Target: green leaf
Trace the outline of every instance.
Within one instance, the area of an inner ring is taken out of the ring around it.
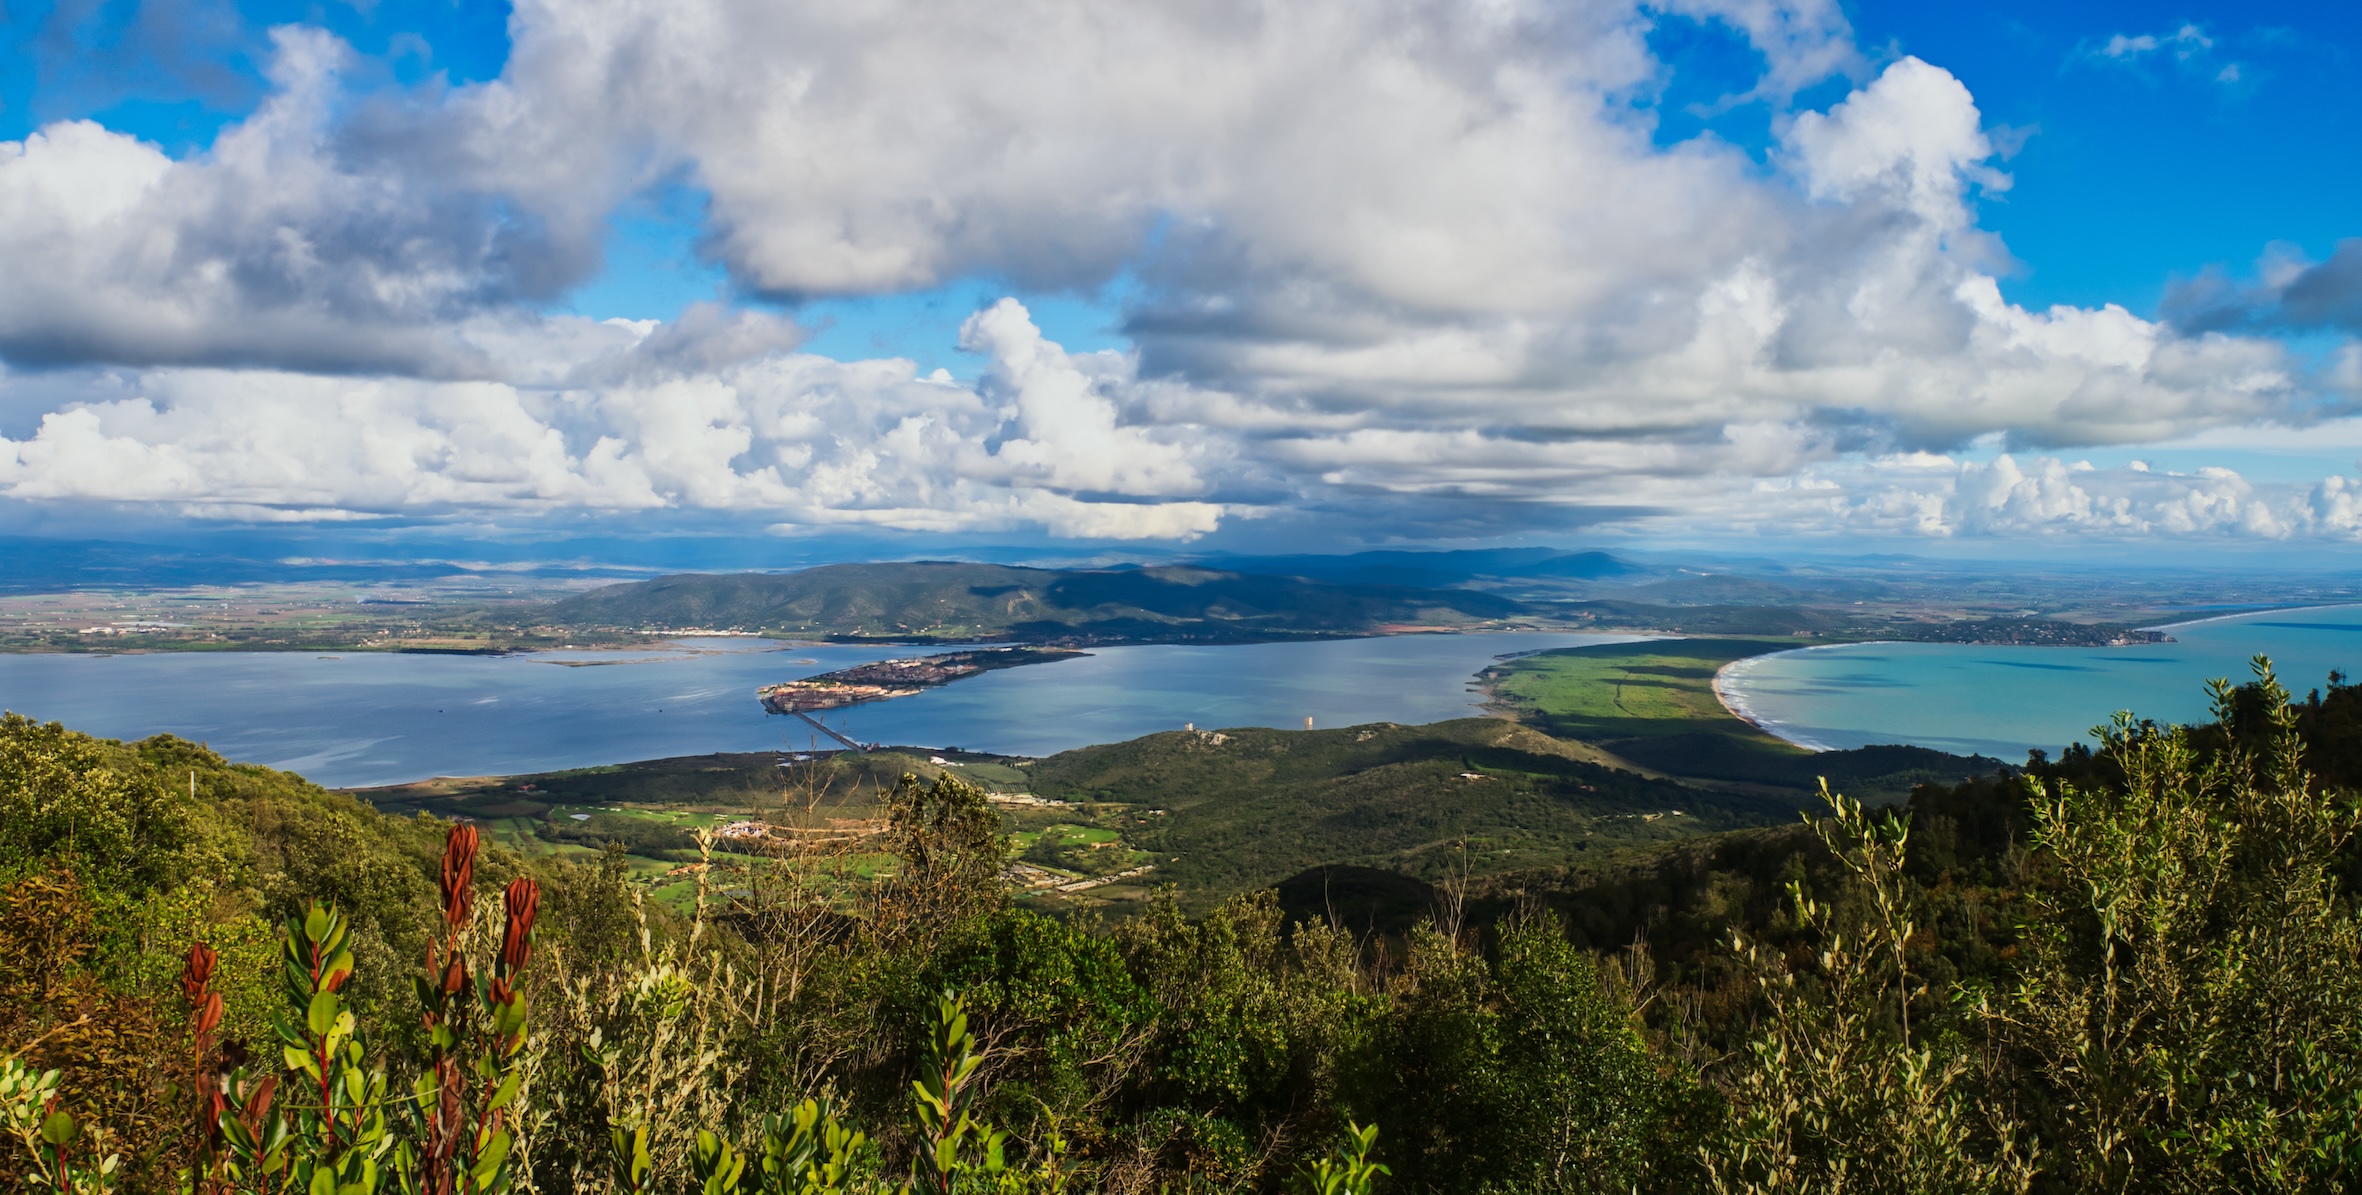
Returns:
[[[480,1187],[488,1184],[499,1171],[510,1150],[512,1137],[504,1130],[495,1131],[479,1153],[470,1174],[476,1185]]]
[[[520,1087],[523,1074],[522,1069],[509,1073],[496,1090],[486,1107],[486,1111],[497,1111],[506,1107],[515,1097]]]
[[[72,1141],[78,1129],[73,1118],[65,1112],[57,1111],[49,1114],[41,1123],[39,1132],[42,1140],[52,1147],[61,1149]]]
[[[334,992],[323,990],[314,994],[310,1001],[306,1020],[314,1037],[325,1037],[335,1025],[340,1009],[341,1001]]]

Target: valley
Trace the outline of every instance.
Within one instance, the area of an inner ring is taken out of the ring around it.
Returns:
[[[590,859],[614,850],[658,900],[679,907],[697,894],[698,833],[752,823],[763,833],[718,840],[707,889],[724,897],[747,881],[749,860],[769,857],[863,883],[891,862],[879,842],[885,793],[906,773],[929,783],[949,773],[984,790],[1012,840],[1011,882],[1021,901],[1044,908],[1134,912],[1158,887],[1171,886],[1186,908],[1200,909],[1328,867],[1368,869],[1422,883],[1618,867],[1680,841],[1731,830],[1793,824],[1821,776],[1867,800],[1900,800],[1916,783],[1951,783],[2000,770],[2001,761],[1897,746],[1811,754],[1733,718],[1712,695],[1711,676],[1722,663],[1786,646],[1781,641],[1694,639],[1609,644],[1535,653],[1502,661],[1482,675],[1500,715],[1413,725],[1385,722],[1329,729],[1189,728],[1035,757],[920,747],[726,753],[542,773],[353,790],[385,812],[471,818],[518,852]]]

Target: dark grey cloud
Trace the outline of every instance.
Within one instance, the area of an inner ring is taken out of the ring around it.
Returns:
[[[2162,306],[2165,316],[2187,331],[2335,331],[2362,335],[2362,238],[2342,240],[2326,259],[2316,263],[2267,262],[2260,279],[2240,282],[2217,268],[2168,287]]]
[[[57,122],[0,149],[0,254],[11,283],[0,291],[0,357],[20,365],[207,365],[456,378],[501,376],[505,365],[471,341],[469,323],[558,295],[597,269],[599,228],[565,224],[422,158],[419,139],[390,138],[339,119],[349,50],[323,32],[283,28],[273,32],[272,97],[201,152],[177,160],[159,147],[86,121]]]
[[[105,109],[133,99],[174,103],[195,100],[216,111],[247,108],[263,91],[245,59],[264,38],[233,4],[204,0],[63,0],[41,14],[31,4],[7,3],[7,20],[30,23],[29,50],[35,85],[30,89],[33,119],[45,121],[73,113]]]
[[[737,365],[796,348],[810,334],[790,318],[757,310],[735,309],[716,303],[696,303],[671,322],[659,326],[626,351],[577,370],[571,380],[579,384],[671,374],[713,374]]]
[[[2334,328],[2362,334],[2362,238],[2344,240],[2328,259],[2303,271],[2280,290],[2279,305],[2282,319],[2293,328]]]

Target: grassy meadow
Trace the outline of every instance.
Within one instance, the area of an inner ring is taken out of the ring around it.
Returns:
[[[1797,647],[1793,638],[1700,638],[1658,640],[1548,651],[1506,660],[1483,675],[1499,710],[1553,736],[1583,742],[1633,770],[1714,786],[1761,792],[1814,788],[1822,777],[1860,800],[1899,801],[1921,782],[1950,782],[1992,770],[2002,761],[1955,756],[1917,747],[1883,746],[1817,753],[1796,747],[1731,714],[1713,691],[1714,676],[1733,661]]]

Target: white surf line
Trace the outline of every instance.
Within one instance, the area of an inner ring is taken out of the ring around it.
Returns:
[[[2342,602],[2292,607],[2268,607],[2177,622],[2134,628],[2139,630],[2163,631],[2217,622],[2259,617],[2275,614],[2297,613],[2309,611],[2353,608],[2362,604],[2354,602]]]
[[[1808,645],[1734,660],[1717,671],[1711,682],[1712,691],[1731,715],[1766,733],[1790,743],[1816,752],[1838,750],[1836,746],[1815,740],[1757,713],[1734,686],[1757,664],[1783,655],[1848,647],[1898,643],[1903,641],[1865,641],[1857,643]]]
[[[1712,680],[1712,688],[1718,699],[1732,715],[1767,733],[1808,750],[1825,751],[1838,749],[1783,726],[1756,712],[1735,686],[1758,663],[1789,654],[1860,646],[1904,644],[1911,641],[1873,640],[1852,643],[1807,645],[1735,660],[1719,669]],[[2269,607],[2176,622],[2133,628],[2148,631],[2162,631],[2217,622],[2254,618],[2270,615],[2362,607],[2362,602],[2340,602],[2291,607]]]

